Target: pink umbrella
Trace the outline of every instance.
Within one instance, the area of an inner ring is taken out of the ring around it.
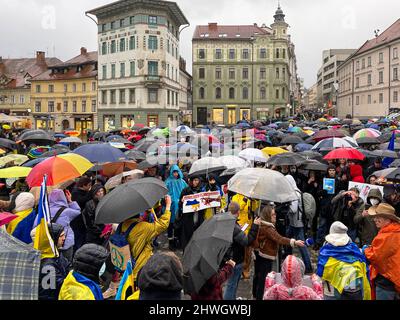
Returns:
[[[17,215],[15,215],[11,213],[5,212],[0,212],[0,227],[9,223],[13,220],[17,218]]]

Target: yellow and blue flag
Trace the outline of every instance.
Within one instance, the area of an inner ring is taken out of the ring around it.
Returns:
[[[34,249],[41,251],[42,254],[41,259],[58,257],[59,255],[56,245],[53,240],[48,229],[48,225],[51,221],[46,189],[47,177],[48,176],[44,176],[40,192],[40,197],[38,205],[38,225],[36,229],[36,233],[34,243]]]
[[[93,281],[84,276],[77,272],[71,271],[65,279],[60,290],[58,300],[73,300],[77,301],[88,300],[103,300],[103,296],[100,287]]]
[[[14,237],[23,242],[27,244],[32,244],[32,239],[30,235],[36,218],[36,211],[32,209],[28,209],[17,213],[17,218],[13,220],[8,224],[7,228],[7,232]]]
[[[338,247],[328,244],[321,248],[318,260],[317,275],[321,277],[323,280],[327,281],[342,295],[343,290],[358,279],[362,279],[364,300],[371,300],[371,292],[369,276],[369,270],[366,258],[359,249],[356,244],[350,242],[347,246]]]
[[[127,267],[121,280],[115,300],[128,300],[128,296],[129,298],[134,292],[134,284],[133,269],[131,260],[129,260],[127,266]]]
[[[388,148],[387,150],[391,151],[395,151],[395,143],[396,135],[393,131],[391,139],[389,143]],[[395,159],[393,158],[384,158],[382,162],[382,164],[383,168],[387,168],[393,163]]]

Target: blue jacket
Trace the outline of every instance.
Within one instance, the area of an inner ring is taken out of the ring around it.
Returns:
[[[172,202],[171,207],[171,222],[175,222],[176,215],[179,209],[179,202],[181,194],[184,189],[188,187],[187,183],[185,182],[183,178],[183,174],[178,165],[173,165],[170,170],[170,174],[168,179],[166,181],[166,185],[169,191],[169,194],[171,197]],[[179,178],[175,178],[173,175],[173,171],[177,171],[179,175]]]

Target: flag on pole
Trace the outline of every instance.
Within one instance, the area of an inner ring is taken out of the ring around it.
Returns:
[[[42,254],[41,259],[58,257],[59,255],[56,245],[50,235],[48,225],[51,221],[47,195],[46,189],[47,177],[48,176],[44,176],[40,191],[40,197],[38,205],[38,225],[36,229],[36,233],[34,243],[34,249],[41,251]]]
[[[134,286],[133,269],[131,260],[129,260],[125,271],[119,286],[117,294],[115,300],[127,300],[134,292]]]
[[[390,142],[388,146],[388,150],[393,151],[395,151],[395,143],[396,135],[394,131],[393,133]],[[394,159],[392,158],[384,158],[382,165],[384,168],[388,168],[394,161]]]

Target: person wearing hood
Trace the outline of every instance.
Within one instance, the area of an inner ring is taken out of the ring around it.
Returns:
[[[61,255],[58,257],[41,259],[39,279],[39,300],[58,300],[58,296],[63,282],[68,274],[70,267],[70,263]],[[64,231],[64,227],[56,223],[52,223],[47,225],[52,239],[57,248],[59,249],[63,247],[66,237],[66,235]],[[55,287],[51,285],[54,283]]]
[[[168,228],[168,234],[169,246],[170,250],[175,249],[174,224],[179,211],[179,202],[182,191],[188,187],[187,183],[184,181],[182,172],[178,165],[173,165],[170,169],[170,173],[169,177],[165,182],[168,190],[168,194],[170,195],[172,203],[171,204],[171,219],[170,224]]]
[[[207,177],[207,182],[203,187],[201,191],[202,192],[209,192],[218,191],[220,195],[221,203],[221,204],[220,208],[209,208],[205,210],[204,216],[204,220],[208,220],[210,219],[227,205],[224,197],[223,196],[223,192],[221,188],[217,183],[216,179],[216,175],[212,173],[209,173]]]
[[[319,252],[317,268],[317,275],[322,278],[324,290],[324,300],[371,300],[371,291],[369,279],[369,271],[366,258],[357,246],[351,239],[348,234],[348,228],[342,223],[338,221],[332,224],[329,235],[326,236],[326,242]]]
[[[96,244],[101,245],[103,244],[104,240],[101,236],[105,226],[104,224],[95,224],[95,215],[97,206],[100,201],[106,194],[106,190],[103,185],[96,184],[91,188],[92,199],[86,204],[85,208],[82,213],[83,220],[87,231],[86,236],[86,243],[92,243]]]
[[[396,209],[396,211],[395,211],[397,216],[400,217],[400,195],[397,189],[394,185],[390,185],[390,184],[384,186],[384,202],[390,205]]]
[[[94,244],[84,244],[75,254],[72,265],[73,269],[67,276],[63,283],[57,300],[103,300],[102,292],[99,283],[99,274],[103,265],[109,256],[109,252],[104,247]]]
[[[312,288],[305,285],[304,283],[305,267],[303,262],[298,258],[292,255],[290,255],[283,261],[281,274],[282,282],[280,283],[276,283],[277,276],[275,272],[272,272],[267,276],[265,289],[264,300],[323,300],[323,294],[322,285],[316,275],[313,275],[310,279],[312,284]]]
[[[34,209],[35,204],[35,200],[33,194],[24,192],[11,199],[10,206],[14,206],[12,212],[18,217],[10,222],[7,227],[7,232],[19,240],[27,244],[32,244],[32,239],[30,235],[31,231],[33,228],[36,217],[36,212]],[[13,205],[15,200],[15,206]]]
[[[140,290],[140,300],[181,300],[182,296],[183,282],[183,267],[178,257],[173,252],[161,252],[153,255],[139,272],[138,275],[138,286]]]
[[[376,300],[400,300],[400,218],[396,216],[394,207],[384,203],[375,208],[371,207],[369,211],[370,216],[374,219],[376,226],[379,230],[379,232],[372,242],[371,246],[364,249],[364,253],[371,266],[371,277],[372,285],[375,291]]]
[[[374,222],[373,218],[369,215],[368,210],[370,208],[376,209],[381,202],[383,201],[383,197],[379,189],[371,189],[368,195],[365,206],[365,211],[361,206],[357,211],[354,217],[354,222],[358,230],[358,236],[360,240],[360,246],[370,245],[378,233],[378,230]]]
[[[57,223],[63,226],[65,230],[66,235],[66,239],[63,247],[60,251],[69,262],[72,262],[75,239],[74,233],[70,225],[73,220],[81,214],[81,210],[77,202],[72,201],[70,192],[68,190],[64,191],[59,189],[56,189],[51,192],[49,196],[49,200],[50,216],[52,223]]]
[[[351,179],[352,182],[363,183],[365,183],[365,180],[363,176],[363,170],[361,165],[357,164],[354,164],[349,166],[349,170]]]
[[[290,166],[290,171],[287,175],[291,175],[294,179],[298,188],[302,191],[304,190],[306,181],[307,180],[305,176],[299,172],[297,166]]]

